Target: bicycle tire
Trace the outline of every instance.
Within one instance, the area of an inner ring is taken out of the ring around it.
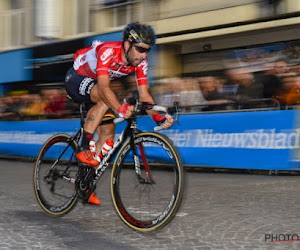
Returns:
[[[119,216],[126,225],[135,230],[140,231],[150,231],[161,228],[169,223],[175,215],[180,205],[182,199],[184,186],[184,174],[183,167],[178,152],[169,139],[163,135],[153,132],[142,132],[135,137],[134,142],[134,146],[137,150],[138,160],[133,158],[133,146],[130,140],[126,141],[118,153],[113,165],[111,177],[111,193],[114,206]],[[148,183],[143,183],[137,178],[136,170],[133,162],[140,162],[141,168],[139,171],[144,180],[148,179]],[[145,166],[149,171],[148,176],[145,172]]]
[[[76,141],[72,140],[72,136],[65,134],[56,134],[49,138],[42,147],[37,157],[34,168],[34,176],[33,180],[35,197],[36,197],[38,203],[45,212],[53,216],[61,216],[71,211],[77,202],[78,196],[75,189],[75,183],[76,175],[78,171],[78,167],[75,155],[79,147]],[[59,156],[61,156],[59,160]]]

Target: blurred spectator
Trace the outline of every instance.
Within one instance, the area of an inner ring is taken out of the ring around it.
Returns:
[[[179,90],[179,102],[180,106],[188,106],[183,110],[187,112],[192,112],[201,111],[203,107],[204,106],[196,106],[203,104],[204,101],[205,103],[205,99],[201,91],[197,80],[192,78],[183,78],[180,83]]]
[[[201,91],[206,101],[206,104],[210,104],[208,106],[203,108],[204,111],[211,111],[222,110],[233,109],[232,105],[228,102],[227,94],[228,89],[224,88],[224,84],[219,78],[211,76],[208,76],[204,77],[199,77],[198,80],[200,88]]]
[[[291,74],[284,77],[283,76],[282,83],[282,87],[277,92],[274,96],[280,103],[281,105],[286,107],[292,105],[299,105],[300,103],[300,76],[296,74]]]
[[[293,65],[289,67],[289,72],[297,74],[300,74],[300,64],[295,64],[297,65]]]
[[[24,120],[40,119],[44,119],[45,117],[45,109],[48,103],[42,99],[41,95],[39,94],[30,94],[28,97],[28,103],[26,107],[21,108],[20,113],[24,116]]]
[[[206,100],[215,100],[220,99],[220,94],[218,90],[219,89],[215,77],[209,76],[205,77],[202,77],[198,78],[200,88],[203,95]]]
[[[132,96],[133,93],[137,91],[137,87],[135,77],[131,75],[129,76],[120,78],[116,80],[111,81],[111,87],[112,89],[116,94],[119,100],[121,101],[128,97]]]
[[[0,97],[0,115],[2,113],[6,110],[7,106],[6,102],[5,101],[5,97]]]
[[[25,99],[20,96],[24,93],[22,92],[19,93],[11,93],[6,97],[4,99],[5,105],[3,105],[3,111],[2,116],[1,114],[2,119],[7,120],[17,121],[22,120],[21,117],[20,110],[25,104],[21,101]]]
[[[165,106],[173,106],[174,102],[180,103],[180,93],[181,89],[180,84],[180,78],[169,78],[160,81],[161,87],[161,93],[160,98],[158,98],[156,99],[159,104]]]
[[[45,107],[45,114],[47,118],[52,119],[66,118],[67,117],[72,113],[67,107],[68,104],[67,95],[63,89],[43,89],[41,92],[43,100],[47,101],[47,105]]]
[[[264,104],[261,99],[264,97],[263,92],[263,86],[261,82],[257,79],[253,73],[249,71],[245,68],[238,68],[234,69],[227,70],[228,81],[234,84],[238,84],[238,88],[235,95],[231,95],[230,99],[233,100],[239,104],[239,108],[246,109],[252,108],[263,107]]]
[[[300,75],[293,75],[295,76],[286,77],[285,81],[291,81],[291,85],[290,83],[291,88],[288,94],[287,93],[286,104],[289,105],[299,105],[300,103]]]
[[[263,94],[264,98],[272,98],[272,97],[278,90],[282,88],[282,84],[281,77],[282,77],[289,71],[289,67],[284,59],[280,59],[272,63],[269,63],[265,65],[267,69],[261,76],[260,74],[260,81],[262,82],[263,86]]]
[[[19,114],[16,114],[12,108],[11,110],[10,104],[14,103],[13,102],[13,98],[10,96],[6,97],[1,97],[0,100],[0,120],[15,120],[17,116],[19,119]]]

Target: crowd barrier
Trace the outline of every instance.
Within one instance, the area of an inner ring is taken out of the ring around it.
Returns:
[[[178,149],[185,165],[221,168],[256,169],[261,170],[300,170],[299,166],[300,130],[297,119],[299,115],[299,111],[295,110],[283,110],[281,111],[239,112],[231,113],[201,114],[183,114],[179,116],[179,121],[169,129],[160,132],[169,137],[174,143]],[[23,121],[4,121],[0,122],[0,155],[7,156],[36,157],[43,143],[51,136],[56,133],[61,133],[74,134],[79,129],[80,125],[79,119],[72,120]],[[153,131],[155,124],[147,115],[138,119],[139,128],[142,130],[148,130]],[[120,133],[121,129],[125,124],[117,124],[116,134]]]

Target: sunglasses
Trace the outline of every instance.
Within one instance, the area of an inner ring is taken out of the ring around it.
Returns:
[[[134,45],[135,49],[136,47],[137,52],[142,53],[149,53],[151,49],[151,47],[149,48],[145,48],[140,46]]]

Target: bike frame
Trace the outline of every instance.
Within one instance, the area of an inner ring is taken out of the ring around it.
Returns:
[[[147,181],[141,177],[141,169],[136,150],[134,146],[134,136],[141,132],[138,128],[136,120],[137,116],[127,119],[127,125],[120,135],[117,139],[112,148],[103,158],[98,166],[95,171],[96,176],[94,177],[93,184],[94,187],[100,179],[107,168],[111,159],[116,152],[125,141],[128,137],[131,141],[130,143],[134,153],[133,157],[135,166],[135,171],[137,175],[139,182],[147,184],[153,183],[148,165],[146,161],[144,150],[141,144],[139,148],[147,177]],[[72,137],[69,146],[74,141],[78,142],[83,133],[84,120],[84,116],[83,105],[79,103],[80,115],[80,121],[81,125],[80,129],[76,134],[76,135]],[[153,105],[152,104],[151,109],[155,111],[159,111],[164,112],[168,114],[167,108],[161,106]],[[139,110],[138,105],[137,104],[135,110],[138,114]],[[163,129],[160,127],[156,127],[153,129],[158,130]],[[54,163],[51,169],[56,165]],[[61,158],[59,156],[58,160]],[[174,109],[177,111],[177,108]]]
[[[136,118],[132,118],[127,120],[128,122],[127,126],[125,128],[117,139],[112,148],[104,157],[99,165],[96,169],[95,171],[96,175],[94,178],[93,185],[95,186],[109,165],[109,163],[111,159],[116,152],[125,141],[128,137],[132,142],[130,143],[133,143],[134,135],[138,133],[139,131],[137,127]],[[135,163],[136,171],[138,176],[139,176],[138,172],[139,166]],[[136,152],[134,152],[135,156]]]

